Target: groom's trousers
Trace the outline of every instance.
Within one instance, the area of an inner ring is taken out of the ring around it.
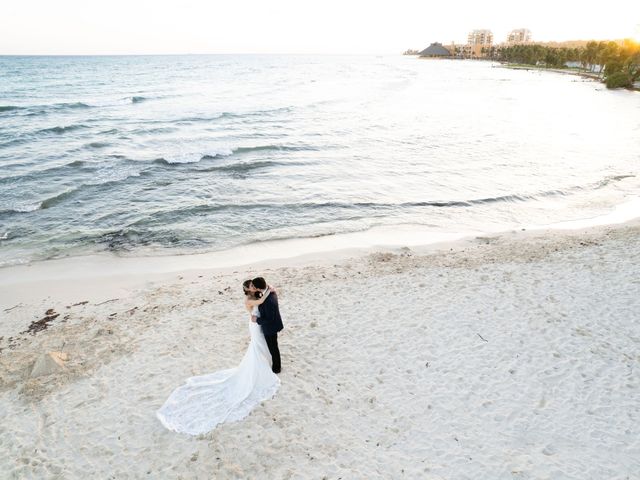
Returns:
[[[279,348],[278,346],[277,333],[273,335],[265,335],[265,339],[268,347],[271,354],[272,360],[272,371],[275,373],[279,373],[281,370],[281,362]]]

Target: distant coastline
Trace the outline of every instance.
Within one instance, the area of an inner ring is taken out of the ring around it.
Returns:
[[[420,58],[465,59],[498,61],[508,68],[545,70],[561,73],[567,73],[601,81],[610,89],[621,88],[632,90],[640,90],[640,43],[629,38],[619,41],[564,42],[564,44],[520,43],[493,45],[490,40],[480,44],[470,43],[462,46],[453,44],[446,46],[436,41],[427,48],[418,52],[412,49],[405,51],[403,55],[416,55]]]

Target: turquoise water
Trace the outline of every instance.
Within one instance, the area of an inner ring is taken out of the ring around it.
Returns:
[[[243,244],[287,238],[321,236],[414,224],[434,233],[474,230],[496,230],[579,219],[605,214],[619,204],[640,195],[640,94],[606,90],[599,84],[568,75],[508,70],[484,61],[423,61],[413,57],[339,56],[211,56],[37,57],[0,57],[0,265],[104,251],[135,255],[220,250]]]

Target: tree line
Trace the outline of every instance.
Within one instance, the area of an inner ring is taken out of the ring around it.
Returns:
[[[536,44],[515,45],[483,49],[483,53],[491,59],[509,63],[543,66],[553,68],[565,68],[567,62],[579,62],[583,70],[596,74],[604,81],[609,88],[632,87],[635,82],[640,81],[640,44],[632,40],[625,39],[622,43],[611,41],[590,41],[583,47],[571,48],[559,47],[552,47]]]

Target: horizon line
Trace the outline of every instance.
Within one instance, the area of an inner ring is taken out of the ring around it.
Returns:
[[[207,53],[201,52],[195,53],[191,52],[189,53],[0,53],[0,57],[72,57],[95,56],[180,56],[191,55],[196,56],[219,55],[328,55],[357,56],[373,55],[377,56],[386,55],[395,55],[402,54],[402,52],[382,52],[378,53],[370,52],[351,52],[347,53],[321,52],[215,52]]]
[[[307,55],[330,56],[365,56],[372,55],[376,56],[393,55],[401,55],[404,51],[413,49],[411,46],[401,51],[387,52],[196,52],[150,53],[139,52],[135,53],[43,53],[0,53],[0,57],[66,57],[113,56],[185,56],[189,55],[194,56],[219,55]],[[529,44],[560,43],[601,41],[613,41],[618,42],[628,40],[639,42],[632,37],[619,37],[621,38],[598,39],[594,38],[588,39],[554,40],[539,40],[530,42]],[[453,41],[448,42],[434,41],[443,45],[452,43],[462,45],[467,43],[465,42],[457,43]],[[507,42],[493,43],[493,45],[503,45]]]

